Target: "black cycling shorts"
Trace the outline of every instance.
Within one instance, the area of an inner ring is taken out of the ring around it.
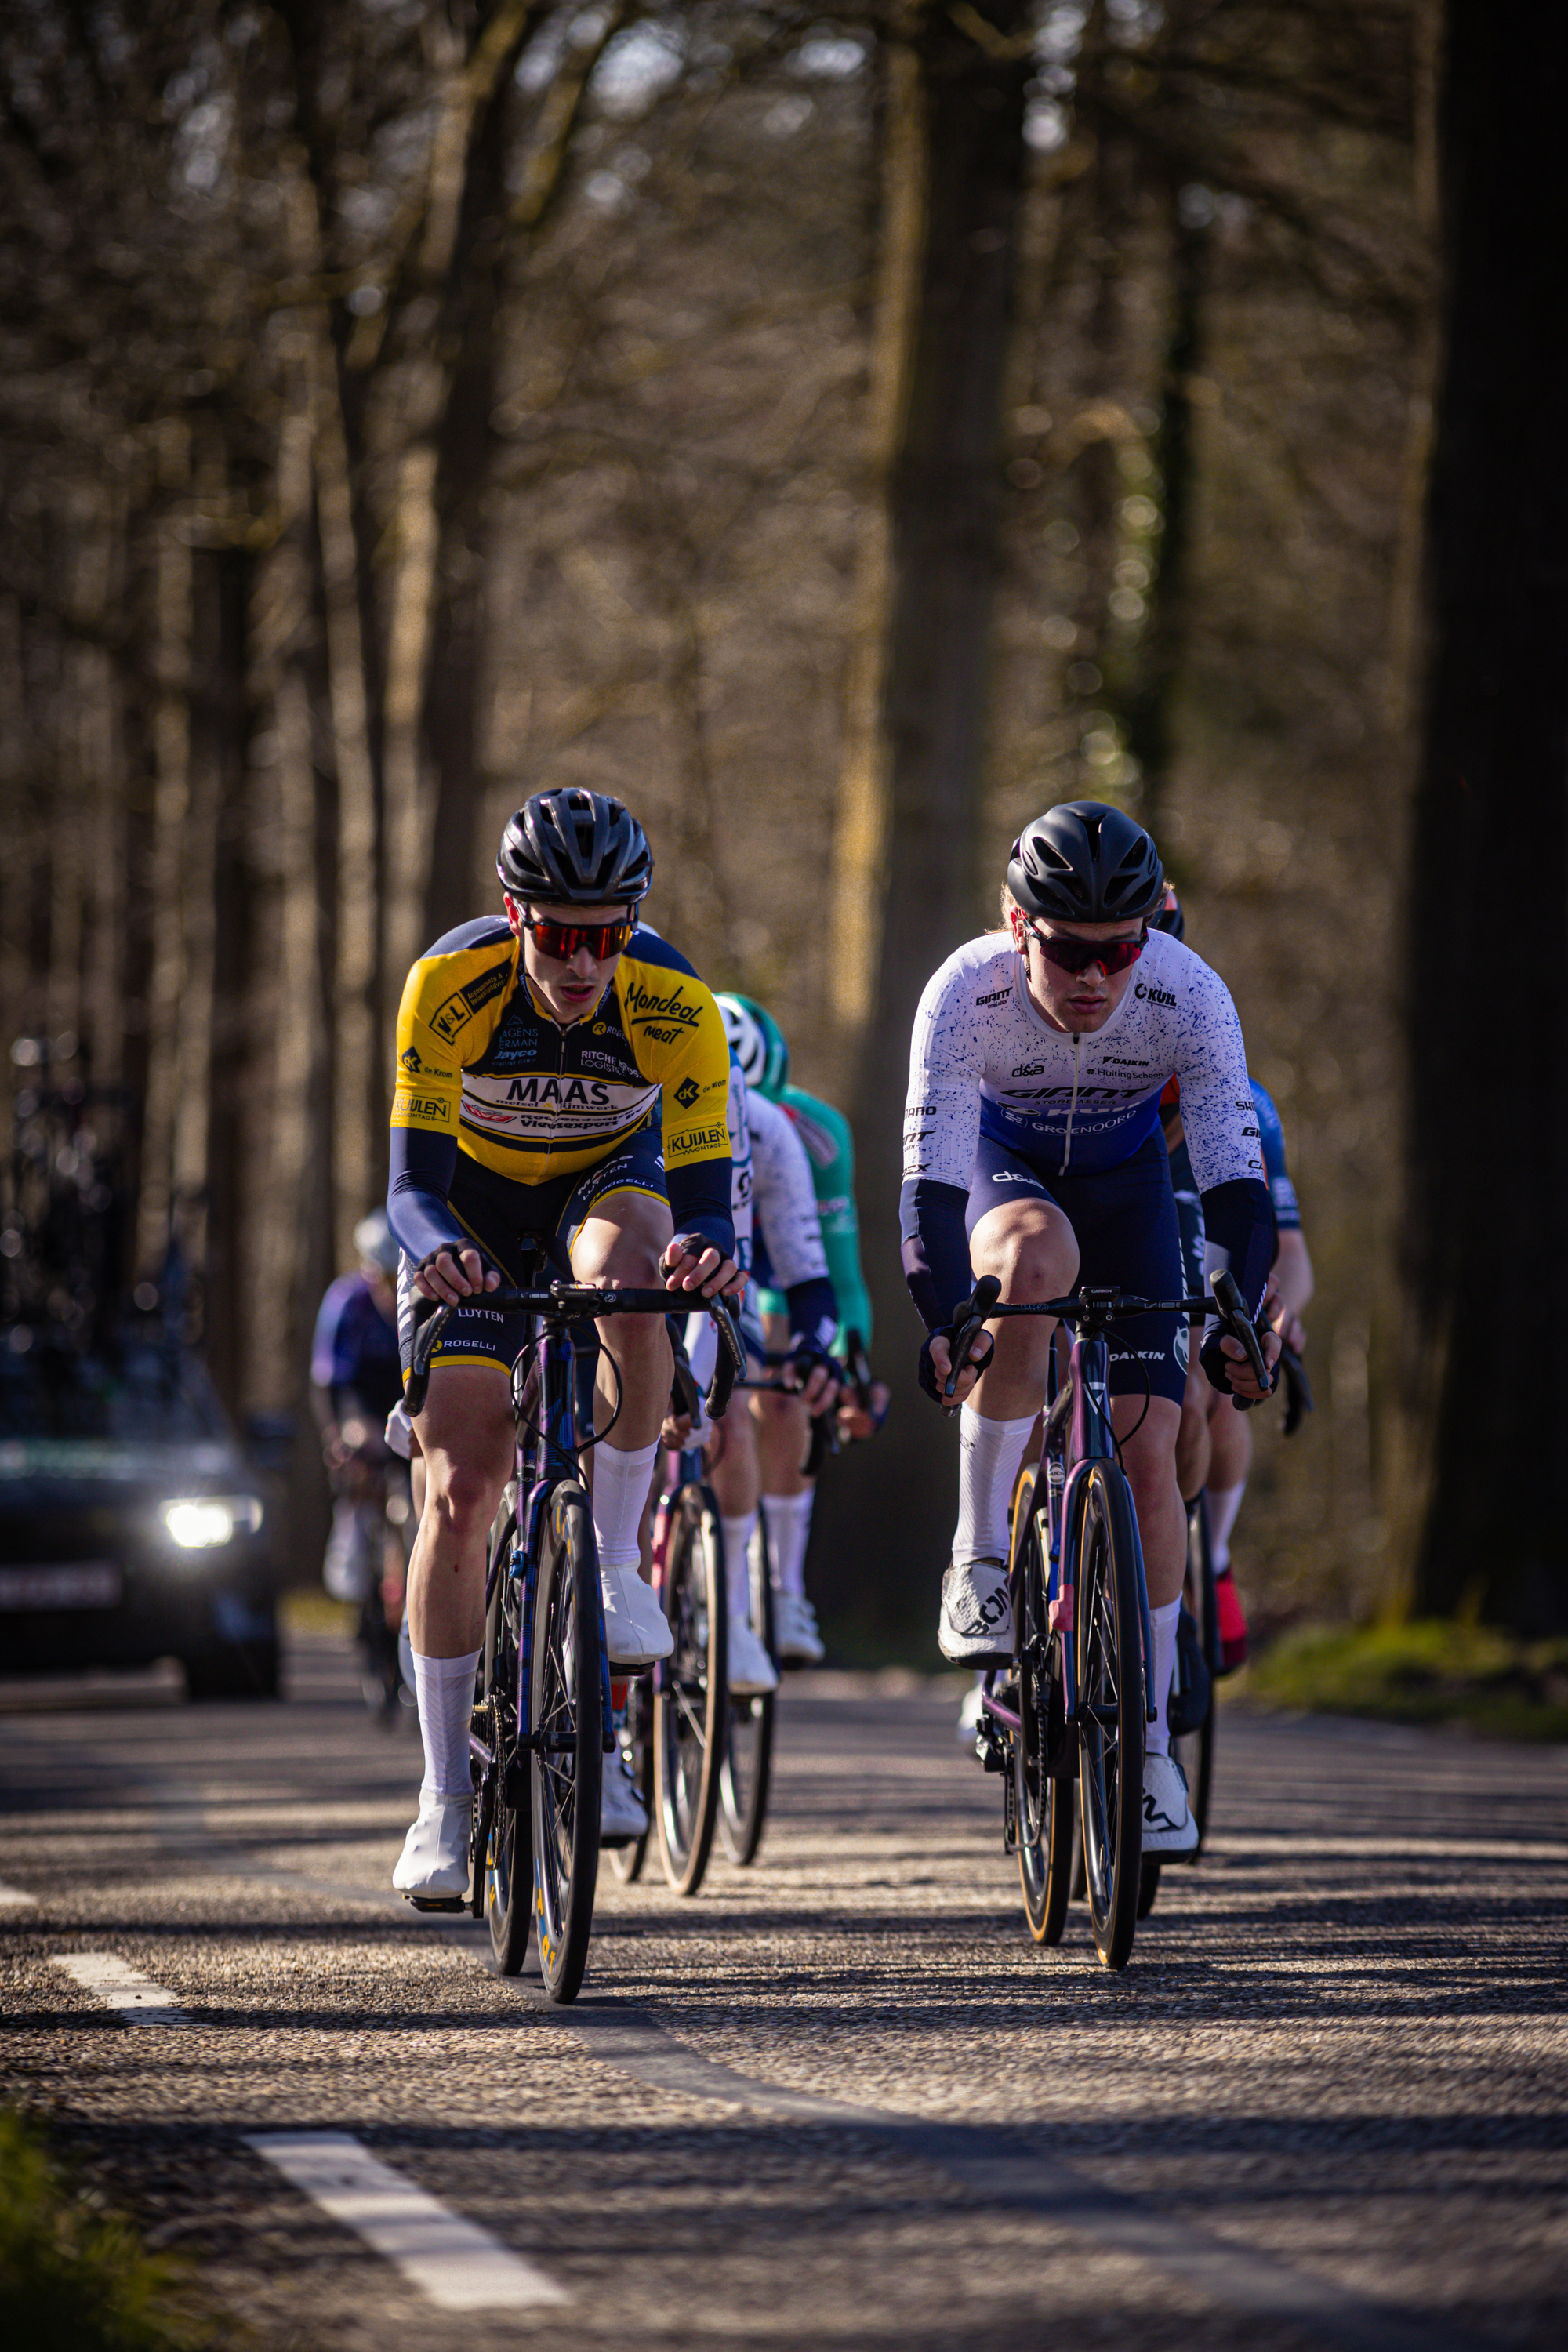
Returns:
[[[615,1192],[644,1192],[667,1201],[661,1129],[651,1120],[594,1167],[529,1185],[504,1179],[460,1152],[447,1200],[454,1214],[489,1262],[510,1283],[520,1284],[530,1252],[542,1246],[556,1274],[570,1279],[570,1245],[587,1217]],[[485,1362],[509,1372],[523,1343],[526,1320],[521,1312],[505,1313],[477,1300],[455,1308],[431,1364]],[[409,1261],[404,1257],[398,1281],[398,1329],[403,1371],[406,1382],[414,1341],[416,1301]],[[584,1336],[591,1351],[593,1341],[591,1327]]]
[[[970,1234],[986,1213],[1020,1196],[1047,1198],[1065,1213],[1079,1246],[1079,1283],[1117,1286],[1134,1295],[1169,1298],[1184,1295],[1185,1271],[1169,1159],[1163,1133],[1157,1129],[1127,1160],[1109,1170],[1083,1175],[1059,1173],[983,1133],[978,1145],[966,1212],[966,1230]],[[1163,1315],[1139,1317],[1116,1325],[1110,1349],[1110,1394],[1142,1394],[1146,1375],[1151,1392],[1180,1404],[1185,1391],[1191,1331],[1184,1318]]]

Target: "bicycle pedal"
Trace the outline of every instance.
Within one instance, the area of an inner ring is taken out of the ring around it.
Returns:
[[[414,1909],[422,1913],[462,1914],[468,1908],[468,1895],[443,1897],[410,1895],[405,1898]]]

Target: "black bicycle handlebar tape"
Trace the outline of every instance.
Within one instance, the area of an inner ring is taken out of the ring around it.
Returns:
[[[1310,1381],[1299,1355],[1287,1346],[1282,1350],[1279,1368],[1286,1381],[1287,1402],[1282,1434],[1288,1437],[1294,1434],[1305,1414],[1314,1410],[1314,1399]]]
[[[421,1297],[415,1307],[415,1335],[409,1379],[405,1386],[404,1402],[411,1420],[422,1411],[426,1397],[431,1357],[453,1311],[450,1306]]]
[[[944,1400],[953,1396],[958,1376],[968,1361],[969,1350],[990,1312],[999,1301],[1001,1286],[998,1277],[985,1276],[977,1280],[970,1299],[958,1308],[954,1320],[959,1327],[952,1334],[950,1345],[950,1372],[942,1391]]]
[[[724,1413],[737,1381],[744,1376],[745,1350],[730,1306],[721,1297],[700,1301],[713,1318],[721,1341],[712,1379],[705,1402],[710,1418],[717,1422]]]
[[[1275,1380],[1264,1359],[1258,1338],[1233,1275],[1224,1268],[1215,1271],[1211,1279],[1215,1302],[1220,1311],[1220,1320],[1227,1335],[1238,1340],[1245,1349],[1250,1367],[1265,1395],[1274,1392]],[[1237,1403],[1245,1410],[1257,1401],[1236,1398]]]
[[[809,1479],[816,1479],[826,1458],[839,1452],[839,1448],[834,1410],[830,1409],[814,1416],[810,1419],[808,1444],[805,1458],[801,1466],[801,1475]]]

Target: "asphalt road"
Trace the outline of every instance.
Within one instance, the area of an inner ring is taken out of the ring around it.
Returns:
[[[999,1792],[953,1740],[956,1687],[802,1677],[786,1686],[771,1832],[752,1872],[716,1860],[696,1900],[601,1878],[596,1942],[580,2003],[552,2011],[534,1981],[494,1977],[483,1928],[416,1919],[388,1890],[418,1776],[417,1738],[368,1722],[344,1652],[323,1638],[296,1643],[289,1704],[186,1707],[158,1685],[99,1685],[68,1713],[61,1688],[0,1687],[0,2094],[48,2112],[65,2140],[160,2243],[190,2256],[266,2352],[680,2342],[868,2347],[1423,2347],[1568,2343],[1568,2039],[1563,1990],[1568,1874],[1568,1754],[1316,1721],[1224,1717],[1212,1846],[1198,1870],[1169,1873],[1124,1976],[1100,1970],[1080,1911],[1054,1955],[1031,1946],[1001,1835]]]

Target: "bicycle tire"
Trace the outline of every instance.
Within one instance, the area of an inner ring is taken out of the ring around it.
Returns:
[[[541,1973],[549,1999],[562,2004],[575,1999],[584,1973],[591,1932],[599,1850],[604,1720],[602,1619],[598,1566],[588,1496],[576,1481],[563,1481],[552,1491],[546,1508],[534,1589],[531,1721],[533,1741],[531,1772],[534,1892]]]
[[[1019,1731],[1011,1741],[1019,1877],[1029,1931],[1036,1944],[1053,1947],[1060,1941],[1068,1914],[1073,1852],[1072,1784],[1051,1778],[1046,1769],[1047,1724],[1041,1706],[1043,1670],[1048,1641],[1047,1564],[1041,1555],[1033,1507],[1038,1465],[1025,1462],[1015,1486],[1011,1517],[1013,1581],[1017,1597],[1020,1668],[1018,1692]]]
[[[692,1895],[700,1885],[710,1854],[720,1796],[721,1769],[728,1726],[727,1604],[723,1540],[717,1503],[710,1490],[694,1482],[682,1488],[673,1507],[660,1600],[674,1636],[674,1648],[656,1675],[653,1710],[655,1815],[661,1860],[669,1886],[679,1895]]]
[[[1145,1857],[1141,1860],[1139,1888],[1136,1918],[1140,1922],[1146,1918],[1154,1907],[1160,1884],[1161,1865],[1160,1860]]]
[[[1125,1477],[1114,1462],[1095,1461],[1085,1475],[1075,1602],[1079,1682],[1080,1822],[1089,1906],[1095,1946],[1104,1967],[1116,1970],[1125,1967],[1133,1940],[1141,1881],[1144,1699],[1134,1511]]]
[[[651,1713],[651,1695],[647,1676],[633,1677],[627,1693],[626,1745],[629,1748],[633,1775],[652,1822],[652,1751],[648,1718]],[[650,1832],[645,1832],[642,1835],[609,1851],[611,1869],[617,1882],[625,1885],[637,1882],[644,1869]]]
[[[516,1722],[520,1585],[510,1574],[510,1559],[516,1530],[515,1512],[507,1513],[491,1549],[489,1601],[481,1661],[481,1689],[489,1708],[494,1756],[491,1779],[475,1811],[482,1835],[482,1851],[475,1854],[475,1870],[483,1872],[483,1910],[499,1973],[515,1977],[522,1968],[530,1940],[533,1906],[532,1824],[526,1775],[510,1743]]]
[[[1205,1656],[1212,1665],[1218,1657],[1217,1600],[1212,1558],[1205,1490],[1188,1507],[1187,1604],[1198,1624]],[[1199,1832],[1198,1846],[1191,1859],[1196,1862],[1205,1835],[1213,1788],[1217,1710],[1215,1680],[1205,1717],[1199,1728],[1173,1744],[1188,1781],[1190,1808]]]
[[[775,1698],[772,1692],[731,1701],[721,1777],[720,1831],[728,1858],[736,1867],[748,1867],[754,1861],[763,1838],[771,1786]],[[751,1624],[777,1668],[770,1555],[767,1545],[765,1514],[759,1513],[748,1561]]]

